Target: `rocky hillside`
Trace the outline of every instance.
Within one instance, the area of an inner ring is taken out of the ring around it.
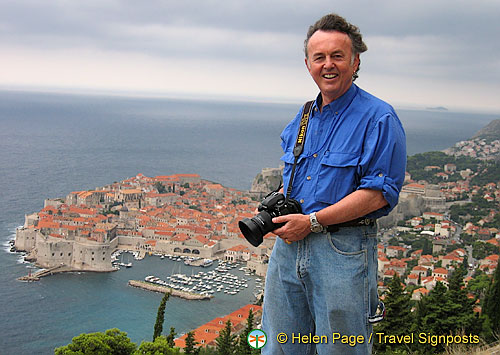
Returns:
[[[491,122],[485,127],[476,133],[472,138],[473,139],[484,139],[489,142],[500,139],[500,119],[498,119]]]
[[[254,179],[251,188],[250,192],[255,193],[261,193],[265,195],[271,191],[275,190],[281,185],[282,177],[283,167],[278,168],[264,168]]]

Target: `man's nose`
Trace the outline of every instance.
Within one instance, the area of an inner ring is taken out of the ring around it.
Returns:
[[[324,67],[328,69],[333,68],[335,65],[333,59],[329,57],[328,56],[325,60]]]

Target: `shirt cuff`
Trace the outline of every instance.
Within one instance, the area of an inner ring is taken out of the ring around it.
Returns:
[[[399,191],[394,180],[387,176],[381,174],[374,176],[366,176],[362,178],[358,189],[370,189],[374,190],[381,191],[384,197],[388,204],[388,206],[383,207],[384,215],[388,214],[396,205],[398,203]]]

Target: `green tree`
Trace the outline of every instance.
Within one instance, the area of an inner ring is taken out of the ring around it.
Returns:
[[[422,249],[422,255],[427,255],[432,254],[432,244],[430,240],[426,237],[424,236],[420,236],[419,238],[412,243],[412,251]]]
[[[254,314],[250,308],[247,320],[245,329],[241,332],[239,336],[236,350],[236,354],[241,355],[246,355],[256,354],[261,353],[251,347],[248,342],[248,335],[254,328]]]
[[[478,329],[478,323],[473,311],[473,302],[467,297],[467,293],[464,287],[463,279],[467,272],[467,258],[465,258],[463,263],[453,272],[449,279],[449,288],[447,294],[452,310],[448,316],[451,322],[454,322],[454,329],[462,330],[467,333],[473,333],[477,334],[480,329]]]
[[[164,297],[162,299],[159,307],[157,313],[156,321],[154,327],[153,341],[162,334],[163,329],[164,317],[165,310],[166,304],[170,296],[170,293],[165,293]]]
[[[171,326],[169,335],[166,337],[167,341],[168,342],[170,347],[175,347],[175,337],[177,334],[174,327],[172,327]]]
[[[131,355],[136,349],[136,344],[132,342],[127,336],[127,333],[121,331],[118,329],[114,328],[108,330],[104,333],[100,332],[92,333],[84,333],[77,336],[72,339],[72,343],[55,349],[55,355],[104,355],[108,354],[125,355]]]
[[[179,349],[175,349],[170,347],[167,340],[164,336],[159,336],[152,342],[142,342],[137,350],[132,355],[175,355],[180,354]]]
[[[418,303],[416,311],[414,327],[415,332],[423,332],[435,335],[465,334],[478,334],[481,327],[480,322],[474,315],[472,302],[468,300],[464,290],[462,288],[462,279],[465,271],[459,267],[450,278],[450,290],[447,290],[445,286],[439,281],[432,291]],[[419,351],[426,353],[444,352],[443,344],[439,344],[435,347],[430,344],[418,344]]]
[[[478,268],[479,272],[478,271],[477,275],[473,275],[474,278],[468,282],[467,289],[469,291],[473,294],[479,299],[483,299],[486,295],[486,291],[487,291],[491,281],[489,277],[484,273],[482,273]]]
[[[194,334],[192,331],[187,333],[187,336],[185,342],[186,346],[184,348],[184,353],[187,354],[192,355],[196,355],[199,353],[199,349],[195,347],[198,343],[199,344],[195,339]]]
[[[216,340],[216,348],[219,355],[234,355],[235,351],[236,335],[231,334],[231,322],[232,321],[228,320],[224,329],[220,331],[220,335]]]
[[[500,268],[498,265],[494,274],[492,283],[487,292],[484,303],[484,312],[488,317],[490,322],[491,328],[494,334],[500,335]]]
[[[391,246],[399,246],[399,241],[397,237],[393,237],[388,240],[388,245]]]
[[[483,242],[481,241],[477,241],[473,243],[473,257],[477,259],[482,259],[489,255],[494,254],[498,254],[500,249],[500,248],[492,244]]]
[[[417,311],[415,327],[418,332],[423,332],[435,335],[446,335],[455,330],[454,324],[448,321],[448,316],[451,312],[449,301],[446,296],[447,288],[440,282],[438,282],[434,288],[429,294],[429,296],[423,298],[420,302],[422,303]],[[431,353],[443,351],[442,345],[434,347],[428,344],[420,344],[418,349],[426,353]]]
[[[382,333],[397,336],[408,334],[408,330],[411,326],[413,319],[411,314],[410,297],[408,294],[404,293],[399,276],[396,274],[389,283],[388,288],[388,292],[384,300],[386,311],[386,316],[384,320],[377,325],[374,330],[378,333]],[[386,350],[391,347],[386,344],[377,344],[376,342],[375,347],[378,350]]]

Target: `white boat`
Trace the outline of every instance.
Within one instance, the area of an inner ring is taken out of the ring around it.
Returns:
[[[212,265],[213,264],[213,260],[211,259],[204,259],[203,263],[200,265],[203,267],[208,267]]]

